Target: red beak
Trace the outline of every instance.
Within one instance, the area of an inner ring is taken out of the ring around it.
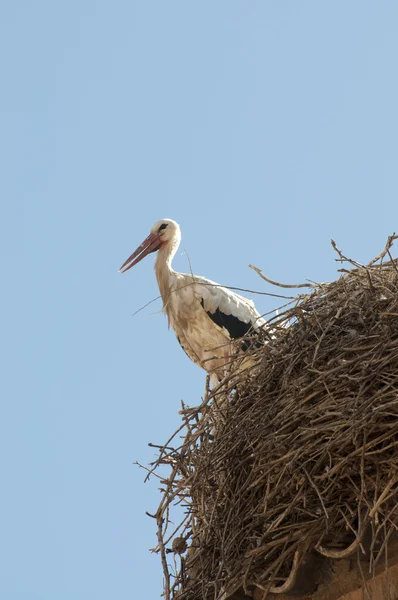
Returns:
[[[159,235],[151,233],[144,241],[126,261],[122,265],[119,270],[121,272],[125,272],[134,266],[143,259],[146,255],[159,249],[161,243]]]

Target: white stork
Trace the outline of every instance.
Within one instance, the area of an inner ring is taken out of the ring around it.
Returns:
[[[163,303],[163,310],[176,334],[178,341],[190,359],[219,380],[223,377],[226,365],[231,359],[234,349],[231,341],[251,333],[255,334],[260,328],[264,328],[266,323],[255,308],[253,302],[208,279],[196,275],[180,273],[173,270],[171,262],[180,244],[181,234],[179,225],[171,219],[163,219],[154,223],[149,235],[120,268],[120,272],[125,272],[134,266],[148,254],[157,251],[155,270],[159,288]],[[242,349],[246,349],[248,344],[242,344]]]

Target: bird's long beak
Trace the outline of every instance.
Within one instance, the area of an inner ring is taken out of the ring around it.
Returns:
[[[161,242],[159,235],[151,233],[144,241],[135,251],[123,264],[118,271],[125,272],[134,266],[143,259],[146,255],[159,249]]]

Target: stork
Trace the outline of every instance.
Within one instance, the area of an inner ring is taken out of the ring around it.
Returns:
[[[234,352],[233,340],[252,334],[255,336],[267,324],[257,311],[253,302],[210,280],[196,275],[176,272],[172,267],[172,260],[176,253],[181,241],[181,231],[178,223],[170,219],[162,219],[154,224],[148,236],[118,270],[123,273],[129,270],[150,253],[156,252],[155,271],[163,305],[163,311],[167,316],[181,346],[191,360],[210,374],[213,384],[221,380],[225,373],[225,368]],[[242,350],[247,349],[247,342],[240,345]]]

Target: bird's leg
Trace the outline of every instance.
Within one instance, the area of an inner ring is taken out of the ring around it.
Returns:
[[[213,390],[220,386],[223,378],[219,372],[221,371],[220,367],[217,374],[217,371],[212,371],[210,374],[210,379],[213,392],[212,405],[212,413],[214,421],[214,427],[212,430],[213,435],[216,432],[217,428],[221,422],[225,422],[225,417],[223,413],[226,403],[226,397],[225,392],[222,387],[215,394]]]
[[[224,359],[224,366],[222,370],[223,374],[223,378],[227,377],[232,371],[233,370],[234,362],[234,353],[235,349],[232,344],[230,345],[229,346],[225,348],[223,353]]]
[[[224,356],[225,364],[224,373],[224,377],[228,374],[230,361],[231,354],[229,350],[228,348],[228,350],[224,350]]]
[[[210,380],[212,389],[213,389],[218,386],[220,381],[216,372],[214,371],[210,373]]]
[[[211,374],[207,374],[206,377],[205,397],[206,401],[209,398],[210,392]]]

